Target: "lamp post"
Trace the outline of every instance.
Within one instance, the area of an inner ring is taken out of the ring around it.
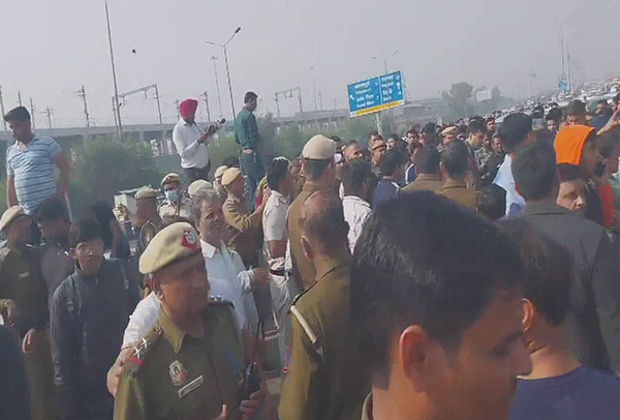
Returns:
[[[233,93],[231,80],[228,59],[227,52],[227,48],[229,44],[236,35],[238,33],[241,31],[241,27],[237,27],[236,29],[227,41],[223,44],[221,44],[209,41],[206,41],[208,44],[222,48],[225,61],[226,70],[228,83],[229,92],[233,117],[233,121],[237,120],[236,119],[236,114],[234,102],[234,97]]]
[[[121,117],[119,100],[117,80],[114,56],[112,39],[111,30],[110,19],[108,5],[108,0],[104,0],[106,18],[110,57],[113,77],[114,93],[114,99],[113,110],[115,114],[115,118],[117,125],[117,129],[118,133],[119,141],[123,142],[123,134]]]

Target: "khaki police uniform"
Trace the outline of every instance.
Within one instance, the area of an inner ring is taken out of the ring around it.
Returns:
[[[41,257],[39,248],[27,246],[23,249],[18,249],[8,245],[0,251],[0,309],[6,324],[7,316],[7,308],[9,301],[13,301],[19,309],[21,317],[16,328],[21,340],[30,328],[35,328],[40,332],[33,353],[24,354],[24,362],[28,383],[32,416],[33,420],[54,419],[57,415],[53,403],[54,396],[53,369],[49,339],[46,333],[49,321],[47,288],[41,273]],[[4,231],[16,219],[25,215],[20,207],[12,207],[4,213],[0,222],[0,231]]]
[[[287,223],[294,274],[301,289],[306,290],[312,286],[315,282],[316,272],[313,264],[305,255],[301,244],[302,230],[300,224],[303,206],[308,197],[320,189],[316,185],[306,182],[302,187],[301,191],[290,205],[287,218]],[[336,151],[336,144],[333,140],[321,135],[316,135],[307,142],[302,152],[303,159],[318,160],[328,160],[332,159]]]
[[[439,194],[444,196],[456,202],[459,205],[474,210],[476,209],[476,190],[467,188],[467,183],[463,180],[446,180]]]
[[[190,202],[183,196],[183,191],[179,188],[178,194],[179,196],[179,203],[167,201],[166,199],[159,208],[159,213],[160,217],[171,216],[179,216],[187,219],[191,218]],[[180,186],[181,180],[179,175],[175,173],[170,173],[162,179],[161,184],[162,187],[167,184],[172,183],[178,183]]]
[[[293,334],[288,337],[288,351],[290,358],[283,385],[279,410],[280,420],[349,419],[359,418],[361,406],[369,390],[363,371],[363,363],[356,362],[354,339],[351,333],[349,313],[349,268],[350,260],[327,260],[318,264],[317,282],[308,290],[297,297],[288,312]]]
[[[245,266],[249,267],[256,255],[257,244],[256,237],[258,229],[261,224],[262,216],[261,212],[250,213],[248,212],[245,201],[242,197],[236,197],[230,191],[222,207],[226,222],[229,240],[227,246],[239,253]],[[235,168],[229,168],[224,174],[222,178],[222,185],[226,187],[232,184],[236,179],[242,175],[239,169]]]
[[[223,404],[228,405],[229,419],[239,419],[241,415],[239,409],[241,399],[246,399],[242,348],[231,302],[213,298],[202,314],[205,327],[204,338],[196,338],[179,329],[162,309],[156,324],[127,360],[119,381],[115,402],[114,420],[214,419],[220,414]],[[196,231],[188,223],[175,223],[160,231],[150,243],[140,260],[140,271],[144,274],[153,273],[176,261],[199,254],[200,248]]]

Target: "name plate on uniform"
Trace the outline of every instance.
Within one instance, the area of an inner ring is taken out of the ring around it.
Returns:
[[[202,385],[203,385],[204,380],[202,375],[201,375],[182,388],[178,390],[178,395],[180,399],[184,398],[187,395]]]

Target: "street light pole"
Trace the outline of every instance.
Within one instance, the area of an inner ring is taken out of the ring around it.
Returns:
[[[114,107],[115,117],[117,124],[117,129],[118,133],[119,141],[123,142],[123,134],[121,117],[119,101],[117,80],[115,64],[111,31],[110,19],[109,14],[108,4],[108,0],[104,0],[107,26],[108,38],[110,55],[113,78],[114,92]]]
[[[233,123],[236,119],[236,114],[234,102],[234,98],[231,79],[227,53],[227,48],[229,44],[236,35],[238,33],[241,31],[241,27],[237,27],[236,29],[230,37],[224,44],[220,44],[209,41],[206,41],[208,44],[223,48],[223,51],[227,76],[228,85],[232,111],[233,115]]]
[[[219,106],[220,114],[220,118],[224,117],[223,116],[223,113],[221,96],[220,92],[219,79],[217,69],[217,65],[216,60],[217,62],[217,57],[213,56],[211,58],[214,64],[214,70],[216,83],[216,87]]]

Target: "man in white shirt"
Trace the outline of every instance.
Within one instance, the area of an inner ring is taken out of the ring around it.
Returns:
[[[195,114],[199,103],[193,99],[187,99],[180,104],[179,111],[181,117],[173,131],[173,141],[177,151],[181,158],[181,166],[185,171],[190,181],[190,183],[198,179],[208,180],[210,165],[210,161],[207,149],[207,145],[213,135],[218,129],[218,125],[211,125],[207,131],[203,133],[195,122]]]
[[[369,163],[362,159],[358,159],[347,162],[343,169],[342,179],[345,195],[343,201],[344,217],[349,225],[348,240],[351,253],[353,253],[357,240],[361,233],[363,225],[365,221],[371,212],[370,204],[367,201],[370,189],[369,183],[372,176],[371,168]]]

